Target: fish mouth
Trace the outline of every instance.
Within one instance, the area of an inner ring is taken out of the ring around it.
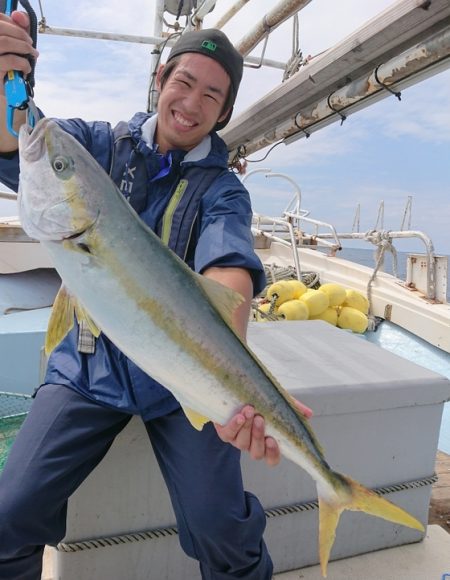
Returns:
[[[72,231],[68,234],[62,237],[62,241],[68,241],[76,243],[74,244],[79,244],[83,242],[84,238],[89,234],[91,230],[93,230],[97,223],[100,215],[100,211],[93,220],[88,224],[81,227],[77,230]]]
[[[56,123],[48,118],[44,118],[39,121],[34,128],[33,128],[26,124],[22,125],[19,131],[19,148],[21,156],[25,161],[32,163],[40,160],[44,155],[46,151],[46,141],[45,136],[47,132],[48,126],[56,125]]]

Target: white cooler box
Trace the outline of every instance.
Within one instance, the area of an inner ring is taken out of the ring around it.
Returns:
[[[370,488],[384,488],[387,497],[410,512],[422,521],[427,522],[437,444],[444,402],[450,398],[450,383],[447,379],[369,343],[363,339],[319,321],[278,323],[251,323],[249,330],[249,345],[277,378],[293,395],[315,410],[311,424],[324,448],[326,457],[334,469],[351,476]],[[68,551],[54,551],[55,578],[63,580],[196,580],[200,578],[197,563],[184,555],[178,543],[174,516],[166,489],[144,428],[139,419],[135,417],[117,439],[103,461],[71,498],[69,504],[67,533],[62,546]],[[284,459],[276,469],[244,456],[242,461],[246,489],[254,491],[269,514],[265,538],[278,572],[318,563],[318,510],[313,502],[317,498],[314,482],[303,470]],[[332,555],[336,559],[421,540],[423,536],[419,532],[359,513],[347,512],[341,518]]]

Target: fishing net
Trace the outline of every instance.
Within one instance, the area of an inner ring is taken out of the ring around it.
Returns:
[[[21,426],[26,416],[31,405],[32,400],[30,396],[0,392],[0,472],[2,471],[10,449],[17,433]]]

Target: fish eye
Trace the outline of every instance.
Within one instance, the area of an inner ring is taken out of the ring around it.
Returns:
[[[55,158],[52,162],[52,166],[55,172],[60,173],[64,172],[69,166],[69,164],[66,158],[60,156]]]

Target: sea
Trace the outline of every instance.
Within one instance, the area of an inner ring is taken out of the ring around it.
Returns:
[[[338,253],[338,257],[352,261],[368,267],[375,267],[376,262],[375,255],[375,250],[364,248],[365,249],[359,248],[345,247]],[[403,252],[397,251],[397,276],[401,279],[406,280],[406,273],[407,257],[409,253],[417,253],[415,252]],[[393,274],[393,264],[392,255],[387,252],[385,256],[385,260],[383,269],[386,273]],[[435,254],[440,256],[443,255],[447,257],[448,264],[447,277],[447,301],[450,301],[450,256],[443,254]]]

